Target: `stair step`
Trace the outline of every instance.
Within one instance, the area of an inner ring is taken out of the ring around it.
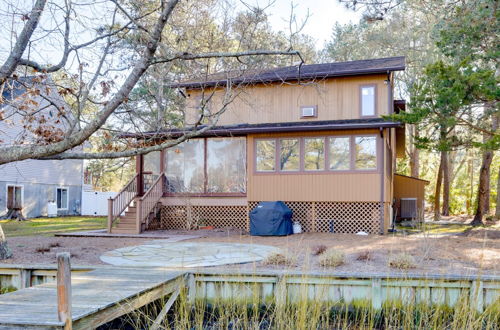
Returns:
[[[137,233],[135,229],[123,229],[113,228],[111,232],[111,233],[116,234],[137,234]]]

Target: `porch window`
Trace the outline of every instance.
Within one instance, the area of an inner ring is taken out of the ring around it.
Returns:
[[[375,91],[376,89],[374,85],[372,86],[362,86],[361,89],[361,116],[375,116]]]
[[[300,141],[297,137],[292,139],[280,139],[280,171],[299,171],[300,167],[300,148],[299,143]]]
[[[377,156],[376,136],[355,136],[355,170],[373,170],[377,168]]]
[[[331,137],[329,141],[329,170],[350,170],[350,137]]]
[[[167,149],[166,155],[167,177],[168,186],[167,191],[171,193],[204,193],[204,139],[193,139],[182,143],[174,147]]]
[[[166,150],[165,154],[166,160],[167,193],[174,194],[193,194],[197,195],[224,194],[241,194],[246,192],[246,140],[243,136],[236,138],[206,138],[189,140]]]
[[[57,188],[56,195],[56,200],[57,208],[63,210],[67,210],[68,208],[68,189],[66,188]]]
[[[245,138],[211,138],[207,140],[207,193],[244,193],[246,190],[246,142]]]
[[[309,171],[313,171],[324,170],[325,160],[325,138],[304,138],[304,170]]]
[[[268,140],[256,140],[256,169],[260,172],[264,172],[275,171],[276,155],[276,142],[273,138]]]

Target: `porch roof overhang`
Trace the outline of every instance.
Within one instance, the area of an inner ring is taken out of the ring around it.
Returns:
[[[193,137],[214,137],[239,136],[251,134],[268,133],[278,133],[301,132],[364,129],[396,128],[405,126],[401,122],[389,121],[382,118],[370,118],[368,119],[361,119],[339,120],[317,121],[286,122],[276,123],[245,124],[214,126]],[[138,133],[124,133],[119,136],[123,138],[149,139],[161,139],[176,138],[188,133],[193,133],[207,127],[207,125],[200,125],[196,127],[188,127],[180,129],[173,129],[150,132]]]

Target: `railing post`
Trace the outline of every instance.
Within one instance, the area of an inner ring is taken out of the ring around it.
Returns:
[[[137,198],[136,203],[136,233],[139,234],[141,233],[142,213],[142,207],[143,207],[141,198]]]
[[[114,199],[110,198],[108,200],[108,210],[107,227],[107,232],[110,233],[111,233],[112,228],[113,216],[113,200]]]
[[[57,253],[57,285],[58,313],[58,317],[59,321],[64,322],[64,329],[72,329],[72,313],[71,290],[71,277],[70,254],[67,252]]]

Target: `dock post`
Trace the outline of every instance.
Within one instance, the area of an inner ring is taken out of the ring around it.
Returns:
[[[70,253],[68,252],[57,253],[57,288],[58,310],[58,319],[65,323],[64,328],[66,330],[72,330],[72,314],[71,291],[71,276]]]
[[[108,200],[108,209],[107,226],[107,232],[110,233],[111,233],[112,229],[113,215],[113,200],[114,199],[110,198]]]
[[[381,284],[382,282],[380,278],[374,278],[370,281],[372,282],[371,292],[371,296],[372,308],[378,310],[382,308],[382,286]]]

